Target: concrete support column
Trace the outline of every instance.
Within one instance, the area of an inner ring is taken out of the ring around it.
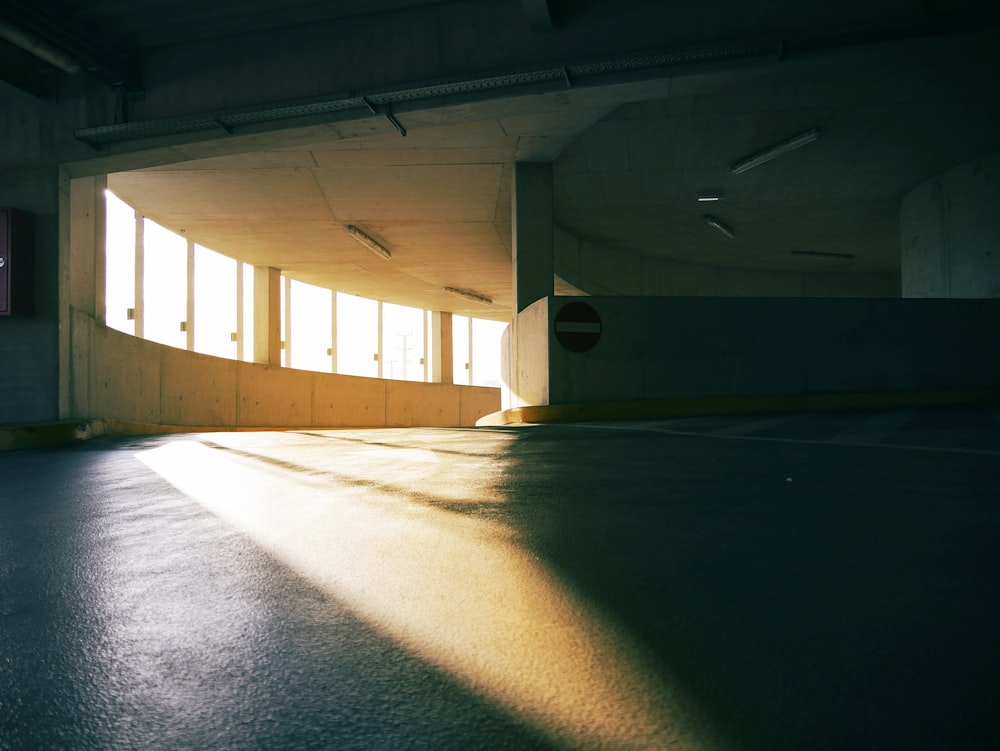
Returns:
[[[284,299],[284,322],[281,347],[284,353],[284,365],[291,368],[292,358],[292,326],[291,303],[291,279],[285,276],[283,285]]]
[[[377,345],[376,349],[377,373],[378,378],[384,378],[383,361],[383,302],[380,300],[377,307]]]
[[[193,241],[188,240],[187,245],[186,282],[186,324],[185,328],[186,336],[186,347],[188,351],[194,351],[195,347],[195,265],[195,247]]]
[[[61,297],[77,310],[93,317],[100,323],[105,322],[106,254],[106,195],[107,179],[105,175],[71,180],[70,193],[70,230],[68,263],[63,267]]]
[[[107,230],[107,175],[102,175],[93,179],[95,183],[95,200],[93,213],[94,219],[94,275],[95,319],[99,325],[106,325],[106,292],[107,274],[106,270]]]
[[[244,346],[243,346],[245,334],[244,313],[244,281],[243,277],[244,265],[242,262],[237,262],[236,267],[236,326],[235,337],[236,349],[235,358],[238,360],[244,360]]]
[[[144,338],[144,262],[145,258],[144,241],[144,216],[137,210],[134,215],[134,336]]]
[[[430,314],[427,310],[422,313],[423,353],[421,359],[421,363],[423,367],[423,382],[429,382],[432,380],[431,376],[433,369],[431,344],[430,337]]]
[[[61,417],[87,415],[90,409],[90,340],[84,320],[88,318],[100,325],[105,325],[106,287],[106,175],[64,181],[65,192],[61,198],[60,218],[68,231],[60,237],[59,270],[59,384],[58,412]]]
[[[280,270],[272,267],[260,268],[254,267],[254,298],[253,302],[254,316],[254,362],[279,367],[281,363],[280,355],[281,345]]]
[[[554,291],[554,235],[552,181],[552,167],[551,163],[517,162],[514,167],[512,184],[513,284],[514,309],[517,314],[539,299],[553,295]]]
[[[431,381],[436,383],[453,384],[453,320],[452,313],[434,311],[432,315],[431,326],[432,330],[431,373]]]
[[[474,324],[472,318],[467,318],[467,351],[468,355],[467,370],[467,382],[470,386],[474,384],[474,341],[473,332]]]
[[[338,316],[337,295],[337,291],[331,291],[331,347],[328,352],[331,358],[331,372],[335,374],[338,372]]]

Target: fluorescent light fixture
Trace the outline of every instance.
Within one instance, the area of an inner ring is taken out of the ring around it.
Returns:
[[[5,20],[0,19],[0,37],[23,50],[69,74],[76,74],[81,68],[77,60],[57,47],[49,44],[44,40],[28,31]]]
[[[725,194],[720,191],[703,191],[698,193],[697,198],[697,202],[715,202],[725,199]]]
[[[494,301],[489,298],[470,291],[451,287],[445,287],[444,291],[450,294],[482,304],[487,305],[491,305]]]
[[[802,250],[795,250],[791,251],[792,255],[811,257],[828,260],[853,260],[855,256],[853,254]]]
[[[355,239],[374,253],[386,260],[391,260],[391,252],[378,242],[354,225],[347,225],[346,229]]]
[[[736,162],[731,167],[732,174],[739,174],[773,159],[778,156],[787,153],[816,140],[820,134],[819,128],[812,128],[766,149],[743,160]]]
[[[711,215],[704,215],[704,218],[707,224],[733,240],[735,236],[735,234],[733,230],[717,218]]]

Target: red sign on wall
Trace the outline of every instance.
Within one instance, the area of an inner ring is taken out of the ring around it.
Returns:
[[[0,317],[30,315],[32,311],[34,286],[33,273],[33,225],[31,215],[14,209],[0,208]]]

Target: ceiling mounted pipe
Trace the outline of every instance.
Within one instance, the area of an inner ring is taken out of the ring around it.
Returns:
[[[0,37],[40,59],[52,65],[68,74],[74,74],[80,71],[81,66],[74,58],[31,33],[5,20],[0,17]]]

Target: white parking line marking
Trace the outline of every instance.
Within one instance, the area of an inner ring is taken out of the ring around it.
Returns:
[[[732,425],[706,432],[707,435],[718,436],[729,436],[736,437],[753,435],[769,429],[774,426],[801,419],[811,417],[812,413],[794,413],[768,417],[754,420],[745,421]]]
[[[836,444],[828,440],[805,439],[747,435],[728,435],[712,433],[677,430],[666,427],[662,428],[590,423],[566,423],[559,426],[565,429],[582,428],[604,430],[627,430],[659,433],[667,435],[713,439],[728,439],[796,444],[833,445],[844,448],[855,446],[862,448],[893,449],[915,451],[986,455],[1000,455],[1000,450],[980,449],[939,446],[924,446],[884,443],[860,444]],[[548,427],[554,427],[559,424],[552,424]]]
[[[843,444],[864,445],[877,444],[881,443],[912,418],[917,412],[913,409],[897,409],[873,415],[856,423],[850,427],[832,437],[829,442]]]

